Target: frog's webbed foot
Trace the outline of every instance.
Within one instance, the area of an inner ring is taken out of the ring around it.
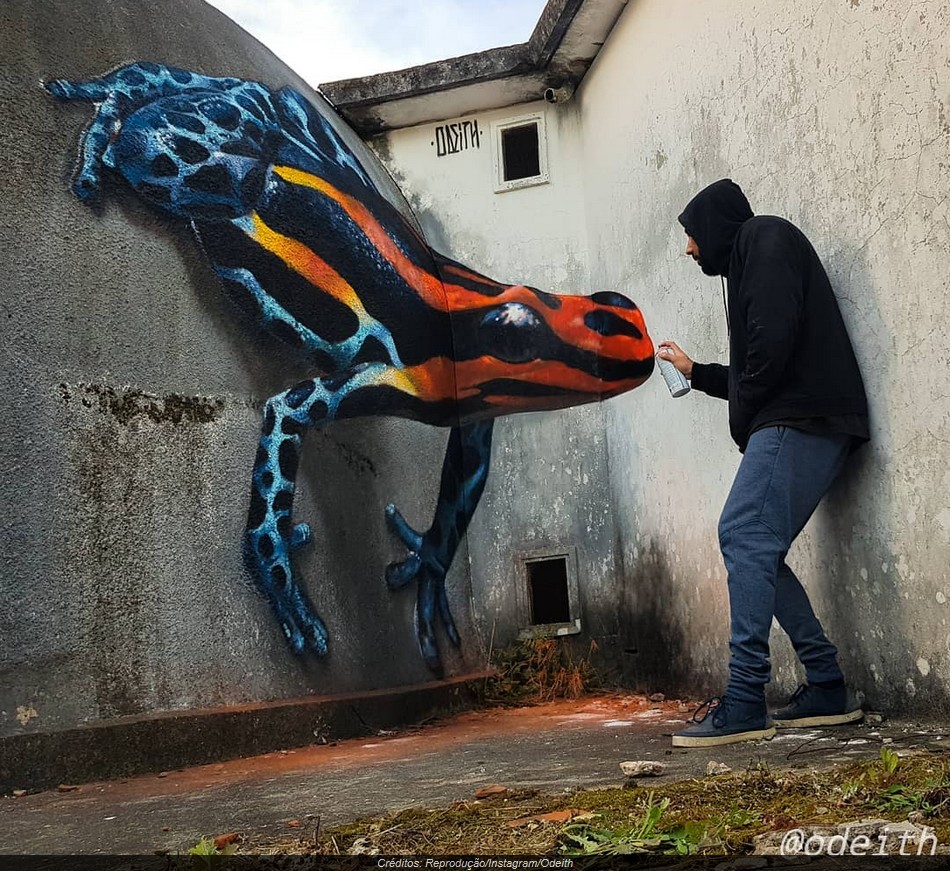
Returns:
[[[443,566],[438,558],[437,548],[432,540],[432,529],[423,536],[414,530],[405,520],[395,505],[391,504],[386,507],[386,518],[388,527],[403,543],[410,553],[404,561],[391,563],[386,570],[386,580],[390,589],[397,590],[415,582],[417,586],[417,632],[422,655],[433,672],[440,676],[443,670],[435,632],[436,613],[441,621],[451,642],[457,648],[460,644],[460,637],[449,607],[445,586],[447,567]]]
[[[259,586],[267,596],[294,652],[299,654],[309,649],[322,656],[327,653],[328,632],[306,595],[294,581],[291,566],[291,553],[310,541],[311,533],[309,524],[301,523],[293,526],[287,536],[278,528],[269,531],[264,525],[247,531],[244,551],[245,563],[256,578]]]
[[[252,476],[252,488],[244,550],[245,563],[268,598],[294,652],[299,653],[310,650],[324,656],[328,649],[328,634],[325,626],[305,592],[295,580],[292,564],[292,554],[311,540],[311,529],[307,523],[294,523],[292,518],[293,498],[302,436],[310,421],[303,400],[318,393],[319,383],[311,381],[299,387],[271,399],[265,404],[265,421]]]
[[[113,104],[99,110],[83,139],[82,158],[73,181],[73,192],[81,200],[88,203],[95,201],[98,195],[101,181],[101,159],[112,137],[118,132],[120,120]],[[73,82],[65,80],[52,80],[43,85],[52,96],[62,101],[77,101],[115,104],[115,100],[108,87],[100,79],[83,82]]]
[[[310,650],[322,655],[327,652],[328,633],[305,591],[294,578],[291,554],[310,540],[312,532],[307,524],[293,522],[293,507],[302,439],[307,430],[341,418],[360,416],[366,409],[360,402],[360,394],[391,385],[397,370],[382,364],[361,363],[329,376],[305,380],[265,402],[263,427],[253,468],[251,495],[245,540],[245,559],[260,588],[269,599],[293,650],[298,653]]]

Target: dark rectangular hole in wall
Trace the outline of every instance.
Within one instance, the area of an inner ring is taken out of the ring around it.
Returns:
[[[538,124],[531,123],[502,130],[502,147],[504,180],[509,181],[540,176]]]
[[[571,621],[567,576],[567,558],[565,556],[526,562],[532,625],[566,623]]]

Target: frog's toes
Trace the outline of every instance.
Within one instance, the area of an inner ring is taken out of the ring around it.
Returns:
[[[291,550],[294,551],[302,547],[310,542],[312,537],[312,533],[311,526],[307,523],[303,522],[295,525],[292,532],[288,543]]]
[[[421,557],[415,552],[403,561],[390,563],[385,570],[386,583],[392,591],[406,586],[416,580],[421,564]]]
[[[50,80],[42,83],[45,90],[49,92],[55,98],[63,101],[75,99],[87,99],[82,90],[82,85],[78,83],[73,83],[63,79]]]
[[[423,540],[422,535],[414,530],[406,521],[396,506],[390,502],[385,510],[387,525],[391,532],[399,538],[411,553],[418,553],[422,546]]]
[[[100,186],[100,180],[98,172],[91,168],[80,171],[73,182],[72,189],[74,193],[80,200],[88,203],[97,199],[99,194]]]
[[[303,653],[306,643],[303,635],[294,623],[288,619],[281,622],[281,627],[293,652],[298,655]]]
[[[436,639],[435,621],[437,613],[452,644],[456,647],[460,646],[460,637],[448,606],[444,585],[444,577],[430,571],[423,567],[418,576],[419,585],[417,607],[417,633],[421,652],[430,669],[440,678],[443,674],[443,667]]]

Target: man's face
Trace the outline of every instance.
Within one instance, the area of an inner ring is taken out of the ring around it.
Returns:
[[[700,257],[700,253],[699,248],[696,242],[692,237],[688,235],[687,240],[686,254],[692,257],[696,263],[699,263]]]

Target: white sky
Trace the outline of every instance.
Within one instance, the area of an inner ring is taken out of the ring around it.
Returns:
[[[527,41],[545,5],[545,0],[265,0],[208,0],[272,50],[281,59],[312,85],[402,68],[480,50]]]

